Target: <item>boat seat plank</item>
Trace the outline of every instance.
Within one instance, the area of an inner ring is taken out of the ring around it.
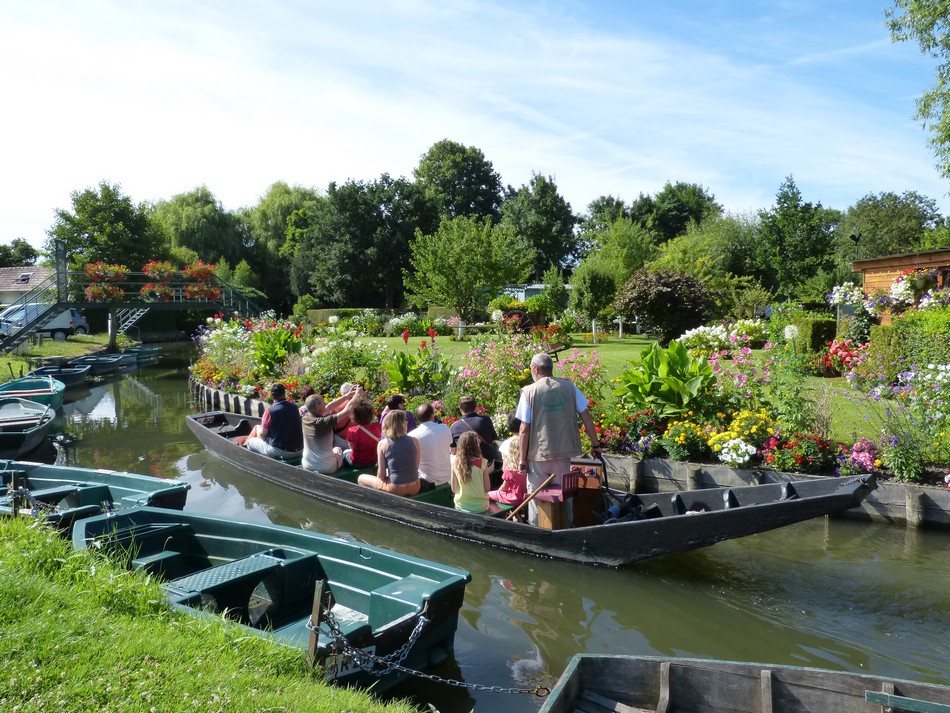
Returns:
[[[950,713],[950,705],[874,691],[866,691],[865,698],[867,702],[877,704],[895,711],[907,711],[915,713]]]
[[[30,493],[34,499],[45,501],[58,500],[75,494],[84,486],[78,483],[71,483],[52,487],[31,490]]]
[[[140,556],[132,560],[132,566],[138,570],[143,570],[149,573],[165,577],[173,576],[183,568],[185,558],[182,553],[172,550],[164,550],[148,555]]]
[[[646,709],[630,706],[590,689],[583,689],[575,702],[574,713],[653,713],[648,709]]]
[[[260,580],[268,573],[282,566],[282,560],[272,556],[263,554],[256,554],[217,566],[208,568],[192,574],[172,580],[168,586],[182,592],[201,592],[227,585],[233,585],[249,580]]]
[[[370,594],[369,623],[375,629],[405,615],[420,612],[421,603],[428,599],[439,586],[437,582],[414,574],[410,575],[372,590]]]

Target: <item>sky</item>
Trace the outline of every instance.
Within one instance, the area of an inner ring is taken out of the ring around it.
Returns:
[[[40,248],[60,209],[71,209],[70,194],[108,181],[137,203],[154,203],[205,185],[228,211],[256,204],[275,181],[325,190],[331,181],[374,180],[383,174],[409,177],[429,147],[444,138],[481,149],[507,186],[527,185],[535,173],[551,177],[576,214],[584,213],[591,200],[610,194],[627,202],[659,192],[668,181],[701,184],[731,214],[769,210],[784,179],[792,175],[805,201],[843,210],[870,193],[915,191],[936,201],[944,215],[950,215],[950,183],[939,177],[923,126],[914,119],[915,99],[933,83],[935,62],[910,43],[892,44],[883,20],[887,0],[780,0],[576,1],[392,0],[385,2],[302,0],[29,0],[0,0],[0,74],[4,101],[0,116],[0,244],[20,237]]]

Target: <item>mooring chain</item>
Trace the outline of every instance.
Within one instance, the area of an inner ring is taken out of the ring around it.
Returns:
[[[480,691],[516,694],[532,694],[543,697],[548,695],[549,689],[539,686],[533,689],[517,688],[509,688],[470,683],[426,673],[400,665],[418,639],[428,619],[424,616],[420,616],[419,620],[406,643],[396,651],[385,656],[379,656],[355,647],[347,640],[335,618],[328,609],[324,614],[324,619],[333,637],[333,646],[343,654],[350,656],[361,670],[378,675],[385,675],[396,671],[435,682],[457,687]],[[310,618],[306,627],[312,631],[317,631]],[[378,665],[384,666],[381,670]]]

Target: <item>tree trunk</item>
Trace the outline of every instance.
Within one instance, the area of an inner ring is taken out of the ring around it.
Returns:
[[[109,339],[106,351],[109,353],[114,353],[118,351],[117,343],[118,327],[115,308],[111,307],[109,311],[108,325]]]

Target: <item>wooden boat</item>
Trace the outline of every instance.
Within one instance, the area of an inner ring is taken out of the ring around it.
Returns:
[[[323,501],[436,533],[531,555],[590,564],[618,567],[661,555],[704,547],[725,540],[746,536],[854,507],[876,486],[873,477],[833,478],[732,488],[716,488],[669,493],[632,495],[605,487],[593,494],[599,501],[592,524],[551,530],[497,517],[455,511],[447,484],[408,499],[356,484],[357,471],[344,471],[330,476],[307,471],[291,463],[260,456],[233,442],[233,437],[247,433],[260,419],[221,412],[210,412],[186,417],[189,428],[208,450],[233,465],[266,480]],[[604,501],[621,511],[611,524],[605,524]],[[580,506],[584,500],[578,490],[574,510],[575,521],[580,525]],[[570,497],[570,489],[553,492],[549,500]]]
[[[90,365],[68,367],[66,366],[45,366],[34,369],[27,373],[26,376],[39,377],[51,377],[63,383],[66,389],[76,388],[85,385],[90,371]]]
[[[417,670],[440,664],[452,650],[465,587],[472,577],[468,572],[355,541],[304,530],[267,524],[241,522],[214,516],[144,507],[75,522],[72,539],[76,547],[94,546],[123,555],[128,565],[161,576],[169,601],[190,612],[225,613],[253,633],[308,650],[311,662],[324,666],[329,677],[349,684],[373,685],[379,691],[400,680],[397,672],[380,677],[380,664],[361,659],[368,652],[385,661]]]
[[[539,713],[571,713],[611,711],[628,711],[632,713],[687,711],[694,713],[826,713],[870,713],[884,710],[950,713],[950,687],[865,674],[837,672],[822,669],[698,659],[580,654],[574,657],[541,708]]]
[[[1,397],[0,402],[0,458],[17,458],[31,452],[44,440],[52,425],[56,412],[50,407],[28,400],[15,397]]]
[[[123,351],[124,354],[134,354],[137,361],[149,361],[157,359],[160,351],[158,347],[134,346],[130,347],[126,347]]]
[[[79,366],[88,365],[90,368],[90,376],[101,376],[113,373],[122,365],[123,359],[121,355],[109,354],[98,354],[96,355],[87,355],[73,358],[69,363],[72,366]],[[124,361],[129,362],[126,358]]]
[[[62,407],[63,403],[65,387],[64,383],[50,376],[24,376],[0,384],[0,397],[9,396],[29,400],[50,407],[55,410]]]
[[[0,461],[0,484],[4,489],[0,501],[0,515],[24,515],[43,518],[61,527],[69,527],[75,519],[138,506],[147,505],[181,510],[184,506],[190,485],[183,482],[118,471],[51,465],[22,461]]]

